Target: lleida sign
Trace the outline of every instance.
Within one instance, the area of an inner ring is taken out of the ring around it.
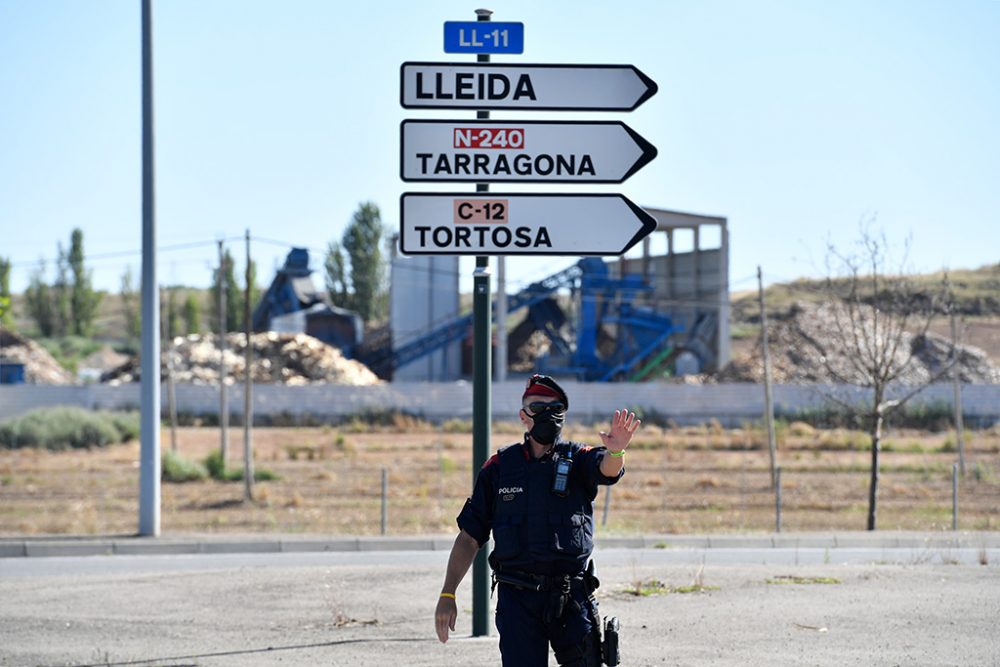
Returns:
[[[621,255],[656,228],[656,220],[621,194],[462,193],[405,193],[401,196],[400,249],[404,254],[487,255]]]
[[[657,156],[657,149],[621,121],[526,121],[406,120],[401,123],[400,176],[405,181],[494,182],[621,183]]]
[[[402,107],[410,109],[448,108],[453,109],[513,109],[603,111],[632,111],[652,96],[659,90],[652,80],[632,65],[520,64],[405,62],[401,65],[400,99]]]

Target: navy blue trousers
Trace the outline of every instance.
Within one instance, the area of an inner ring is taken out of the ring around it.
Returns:
[[[561,618],[546,625],[544,618],[545,610],[550,598],[549,591],[534,591],[522,589],[499,582],[497,590],[496,626],[500,636],[500,646],[503,667],[546,667],[548,663],[548,651],[551,646],[560,665],[587,665],[580,660],[593,627],[589,611],[590,602],[581,587],[574,585],[571,594],[576,604],[568,603]]]

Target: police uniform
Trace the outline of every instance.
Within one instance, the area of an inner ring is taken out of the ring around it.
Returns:
[[[559,441],[539,459],[533,459],[526,434],[524,442],[505,447],[487,461],[478,474],[474,490],[457,518],[458,526],[475,539],[480,546],[486,543],[492,529],[495,546],[490,558],[498,598],[496,621],[504,667],[531,667],[547,665],[548,647],[550,643],[560,665],[600,665],[600,651],[593,625],[600,622],[592,595],[597,580],[585,574],[593,546],[594,524],[594,502],[598,485],[615,484],[625,471],[612,478],[602,474],[599,467],[607,451],[604,447],[593,448],[572,442]],[[570,456],[572,460],[565,496],[553,493],[554,457]]]

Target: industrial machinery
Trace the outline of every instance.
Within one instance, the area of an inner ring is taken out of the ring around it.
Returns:
[[[305,248],[293,248],[289,253],[283,266],[278,271],[273,281],[251,314],[253,331],[275,331],[285,333],[305,333],[339,348],[346,357],[351,357],[356,347],[361,343],[364,331],[363,323],[358,313],[331,305],[324,290],[317,290],[312,280],[308,252]]]
[[[531,331],[541,330],[551,342],[550,351],[538,360],[538,369],[543,372],[571,375],[585,381],[617,381],[645,379],[670,360],[673,350],[669,339],[683,330],[669,316],[635,304],[637,297],[652,290],[639,276],[610,277],[608,267],[600,258],[588,257],[567,268],[529,286],[508,298],[508,314],[527,307],[528,312],[525,322],[509,334],[513,347]],[[362,359],[381,377],[391,377],[393,370],[401,367],[467,336],[472,328],[472,313],[452,318],[392,349],[373,350]],[[559,289],[569,289],[579,312],[572,325],[554,297]]]

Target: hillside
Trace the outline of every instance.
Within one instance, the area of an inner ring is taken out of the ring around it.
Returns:
[[[949,276],[961,316],[961,343],[984,351],[988,363],[1000,367],[1000,264],[973,269],[949,271]],[[40,341],[65,367],[74,368],[77,362],[105,345],[127,352],[134,352],[138,342],[128,340],[125,331],[125,317],[120,296],[116,293],[103,293],[92,342],[81,339]],[[803,279],[785,283],[774,284],[764,289],[769,321],[773,327],[802,315],[801,310],[821,306],[825,298],[822,279]],[[759,341],[759,314],[756,289],[732,294],[731,324],[733,359],[740,359],[752,354]],[[200,332],[207,333],[215,316],[214,297],[208,288],[175,287],[175,301],[179,309],[189,294],[195,294],[201,307]],[[31,335],[34,323],[25,314],[21,295],[14,295],[14,312],[18,331]],[[924,286],[924,298],[929,298],[940,285],[942,274],[937,272],[913,277],[918,285]],[[930,332],[944,338],[951,338],[947,318],[939,317],[931,325]],[[163,296],[161,306],[165,318],[167,298]],[[184,322],[182,316],[178,324],[183,334]],[[518,316],[512,318],[511,327],[519,320]],[[470,300],[463,295],[463,304]]]
[[[960,318],[960,343],[980,349],[994,365],[1000,365],[1000,263],[973,269],[948,271]],[[801,307],[821,306],[826,298],[822,279],[799,279],[792,282],[774,284],[765,288],[765,299],[770,326],[797,317]],[[733,337],[733,357],[736,358],[749,352],[758,342],[760,321],[757,289],[732,294],[731,328]],[[938,293],[943,274],[936,272],[912,277],[921,288],[919,297],[929,300]],[[947,317],[938,317],[931,323],[930,332],[950,340],[950,326]]]

